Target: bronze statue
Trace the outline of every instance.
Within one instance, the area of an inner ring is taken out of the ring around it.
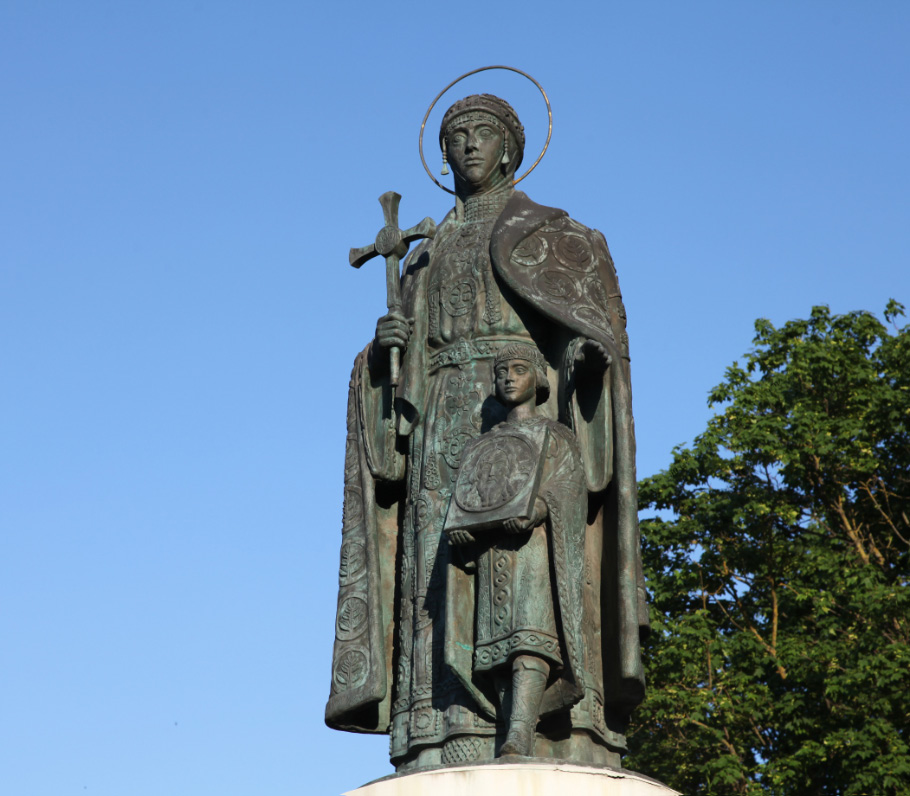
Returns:
[[[335,729],[390,734],[390,758],[398,770],[524,755],[619,766],[630,712],[643,698],[644,684],[638,639],[647,626],[637,527],[633,432],[625,314],[611,256],[603,236],[573,220],[564,211],[536,204],[513,185],[524,154],[525,130],[508,102],[491,95],[473,95],[457,102],[445,114],[438,134],[444,160],[453,168],[456,204],[432,236],[422,241],[404,261],[399,304],[377,322],[376,338],[356,357],[348,399],[344,510],[332,684],[325,721]],[[432,235],[426,222],[406,233],[412,238]],[[390,351],[400,351],[400,375]]]

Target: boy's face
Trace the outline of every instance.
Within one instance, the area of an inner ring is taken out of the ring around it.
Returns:
[[[536,398],[536,379],[533,365],[525,360],[513,359],[498,363],[494,371],[496,394],[498,399],[507,406],[516,406]]]

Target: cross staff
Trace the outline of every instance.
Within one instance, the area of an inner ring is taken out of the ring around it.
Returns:
[[[378,233],[374,243],[364,247],[350,249],[349,261],[354,268],[359,268],[367,261],[377,255],[385,256],[387,271],[387,305],[389,312],[400,312],[401,308],[399,261],[406,255],[411,242],[423,238],[434,238],[437,226],[429,216],[405,232],[398,228],[398,211],[401,195],[393,191],[388,191],[378,198],[383,210],[385,225]],[[398,384],[400,360],[400,349],[394,345],[390,350],[390,382],[393,388]]]

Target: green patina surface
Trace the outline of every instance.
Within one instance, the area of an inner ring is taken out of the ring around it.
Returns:
[[[629,713],[644,695],[639,639],[647,624],[638,540],[634,453],[625,314],[613,263],[603,236],[557,209],[537,204],[512,186],[523,156],[524,130],[508,103],[489,95],[476,95],[457,102],[446,114],[439,138],[455,180],[456,206],[437,226],[429,218],[404,233],[397,227],[398,194],[381,196],[385,223],[372,245],[351,251],[350,263],[358,267],[377,254],[387,258],[387,314],[378,320],[375,338],[355,359],[349,399],[338,611],[327,724],[342,730],[391,734],[391,757],[398,770],[518,754],[619,765]]]

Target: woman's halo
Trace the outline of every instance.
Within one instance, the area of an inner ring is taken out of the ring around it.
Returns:
[[[499,69],[511,71],[523,76],[533,83],[541,93],[546,104],[548,116],[548,132],[544,146],[534,163],[517,179],[512,182],[514,186],[530,174],[542,159],[548,147],[552,133],[552,112],[548,97],[544,89],[535,79],[525,72],[513,67],[501,65],[492,65],[475,69],[460,76],[447,85],[434,99],[426,112],[420,127],[419,144],[419,152],[422,164],[431,180],[439,187],[445,191],[454,195],[455,191],[443,185],[436,179],[428,166],[424,156],[423,142],[425,126],[430,114],[438,101],[445,93],[464,78],[486,70]]]

